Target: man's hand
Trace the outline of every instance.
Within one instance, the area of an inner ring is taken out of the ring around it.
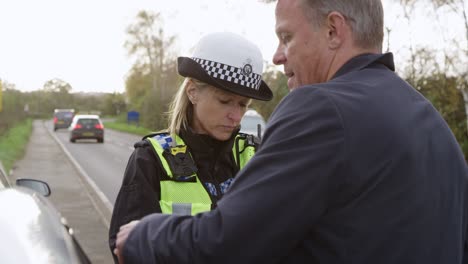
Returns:
[[[124,262],[122,252],[123,254],[123,248],[128,236],[133,229],[139,222],[139,220],[134,220],[127,224],[120,227],[119,231],[117,235],[116,244],[116,248],[114,249],[114,253],[118,258],[119,264],[123,264]]]

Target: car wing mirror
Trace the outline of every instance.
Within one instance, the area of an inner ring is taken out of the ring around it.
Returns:
[[[46,197],[51,195],[51,191],[49,185],[45,182],[40,180],[32,179],[17,179],[16,181],[16,185],[19,186],[25,187],[33,190],[37,192]]]

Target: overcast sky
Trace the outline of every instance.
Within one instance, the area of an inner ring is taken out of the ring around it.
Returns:
[[[232,31],[245,36],[260,46],[265,60],[270,62],[277,43],[274,31],[274,4],[265,4],[255,0],[82,0],[78,1],[56,0],[0,0],[0,79],[15,84],[17,89],[28,91],[40,89],[47,80],[59,78],[71,84],[74,92],[123,92],[126,75],[133,62],[123,46],[126,38],[125,31],[126,27],[133,22],[138,11],[144,10],[162,13],[166,32],[177,36],[176,48],[179,54],[186,54],[202,35],[215,31]],[[464,31],[461,19],[452,21],[453,15],[440,18],[452,25],[442,29],[437,27],[432,18],[421,12],[411,27],[407,25],[401,14],[401,10],[394,5],[390,4],[391,0],[383,0],[386,11],[386,25],[392,28],[390,47],[398,54],[403,54],[410,40],[423,45],[443,46],[444,40],[439,32],[444,32],[446,37],[457,36],[463,41]]]

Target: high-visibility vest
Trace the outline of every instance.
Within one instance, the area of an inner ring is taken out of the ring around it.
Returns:
[[[147,138],[155,150],[166,172],[170,179],[160,179],[160,206],[163,213],[172,214],[194,215],[198,213],[211,210],[212,206],[212,202],[209,194],[196,174],[196,167],[193,161],[191,154],[187,151],[187,147],[181,138],[176,135],[174,140],[168,133],[163,133]],[[239,169],[243,168],[255,153],[256,145],[253,136],[241,133],[236,136],[232,149],[235,161]]]

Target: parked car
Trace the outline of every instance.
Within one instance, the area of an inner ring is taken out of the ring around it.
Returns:
[[[70,132],[70,139],[69,137],[70,142],[75,143],[79,139],[96,139],[98,143],[104,143],[104,126],[99,116],[97,115],[83,115],[77,114],[79,115],[75,115],[69,128]]]
[[[91,262],[74,236],[73,229],[68,226],[65,220],[45,196],[49,196],[51,192],[47,183],[39,180],[29,179],[18,179],[15,185],[10,185],[6,177],[0,169],[0,209],[2,213],[0,217],[0,249],[1,263],[6,264],[20,263],[25,264],[35,263],[44,264],[66,263],[87,264]]]
[[[54,127],[54,131],[56,131],[59,129],[64,128],[68,128],[70,125],[75,114],[75,110],[73,109],[55,109],[54,112],[53,119]]]
[[[265,129],[266,124],[264,118],[256,111],[252,109],[248,109],[250,110],[247,110],[243,117],[241,121],[241,127],[240,132],[254,135],[260,138],[262,137]]]

